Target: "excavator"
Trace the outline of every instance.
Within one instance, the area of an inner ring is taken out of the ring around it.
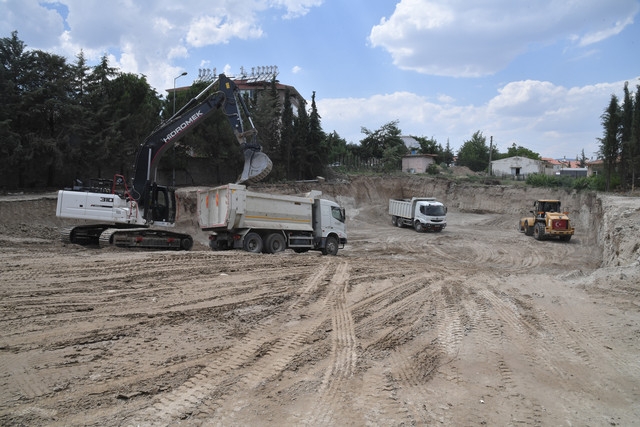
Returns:
[[[257,133],[247,106],[239,92],[237,85],[223,73],[167,120],[159,125],[144,141],[137,153],[133,181],[129,186],[124,176],[116,174],[112,180],[93,180],[89,186],[75,186],[71,189],[59,190],[57,199],[56,216],[65,219],[86,220],[86,223],[65,228],[61,231],[64,242],[86,245],[112,246],[132,248],[190,250],[194,244],[191,235],[168,230],[175,225],[177,207],[175,189],[159,185],[155,180],[156,169],[163,154],[177,142],[194,129],[214,112],[221,109],[225,114],[244,153],[244,167],[237,184],[250,184],[264,179],[272,169],[272,163],[257,140]],[[250,125],[250,129],[245,131],[241,110]]]

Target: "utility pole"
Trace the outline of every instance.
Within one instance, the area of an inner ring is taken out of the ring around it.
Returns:
[[[492,160],[492,146],[493,136],[490,136],[490,145],[489,156],[488,173],[490,177],[492,174],[491,162]]]

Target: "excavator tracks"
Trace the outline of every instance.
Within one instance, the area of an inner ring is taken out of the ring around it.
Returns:
[[[103,248],[108,247],[135,248],[166,250],[190,250],[193,245],[193,240],[191,236],[187,234],[172,232],[141,227],[137,228],[111,228],[107,225],[92,225],[86,226],[67,227],[61,230],[61,239],[63,243],[96,246]]]
[[[186,234],[170,232],[162,230],[157,230],[146,228],[131,228],[127,229],[115,228],[110,228],[103,231],[99,238],[100,247],[111,247],[138,248],[168,250],[190,250],[193,245],[193,241],[192,237]]]

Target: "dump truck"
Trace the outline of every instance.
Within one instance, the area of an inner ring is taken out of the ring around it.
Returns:
[[[401,228],[405,226],[412,226],[417,232],[431,231],[440,232],[447,226],[446,217],[447,209],[443,204],[432,197],[414,197],[410,199],[389,199],[389,213],[393,225]]]
[[[336,255],[339,248],[343,248],[347,242],[345,209],[335,202],[320,198],[322,192],[312,191],[303,196],[280,195],[250,191],[245,186],[238,184],[228,184],[223,186],[198,190],[197,207],[200,228],[206,232],[211,232],[208,245],[214,250],[241,249],[253,253],[275,253],[289,249],[299,253],[315,250],[330,255]]]
[[[533,235],[536,240],[543,240],[557,238],[562,241],[570,241],[575,229],[571,226],[571,222],[567,211],[561,211],[561,201],[552,199],[536,200],[533,205],[534,209],[529,212],[532,214],[521,218],[518,225],[519,231],[528,236]]]

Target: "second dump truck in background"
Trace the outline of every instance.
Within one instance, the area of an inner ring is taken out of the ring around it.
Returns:
[[[236,248],[256,253],[262,252],[275,253],[289,248],[298,253],[316,249],[324,254],[334,255],[347,243],[345,209],[334,202],[320,198],[321,192],[313,191],[303,197],[271,194],[248,191],[244,185],[230,184],[210,189],[198,191],[198,209],[199,223],[202,230],[214,232],[210,235],[210,247],[215,250],[232,249]]]
[[[432,197],[414,197],[410,199],[389,199],[389,213],[391,217],[392,224],[398,227],[411,226],[418,232],[429,231],[441,232],[446,226],[446,217],[447,209],[443,204]]]

